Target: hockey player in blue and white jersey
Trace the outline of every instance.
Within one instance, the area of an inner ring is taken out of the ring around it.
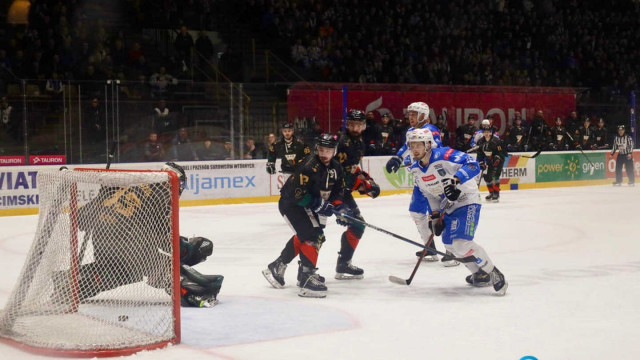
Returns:
[[[429,112],[430,112],[429,107],[425,102],[414,102],[407,107],[407,111],[410,127],[407,131],[407,137],[415,129],[427,129],[431,132],[436,143],[441,147],[442,145],[440,131],[438,127],[430,123]],[[411,153],[408,149],[406,142],[398,151],[396,155],[389,159],[386,165],[386,169],[388,173],[397,172],[400,167],[403,163],[407,166],[412,163]]]
[[[468,152],[472,152],[477,151],[478,141],[483,138],[484,134],[484,127],[490,127],[492,132],[493,137],[500,140],[500,136],[498,130],[492,123],[492,119],[483,119],[480,128],[475,132],[470,142],[471,148]]]
[[[412,213],[429,211],[433,230],[436,235],[442,235],[442,240],[447,250],[457,257],[476,256],[477,262],[464,264],[473,273],[466,278],[467,283],[476,286],[493,285],[495,291],[500,295],[505,295],[508,285],[503,275],[494,265],[484,249],[473,240],[478,225],[481,207],[479,191],[474,179],[480,172],[479,164],[470,155],[448,147],[440,148],[435,147],[435,141],[431,133],[424,129],[415,129],[407,136],[407,143],[412,153],[414,160],[409,169],[413,175],[415,183],[410,209]],[[450,203],[443,207],[443,203]],[[443,218],[440,213],[444,212]]]

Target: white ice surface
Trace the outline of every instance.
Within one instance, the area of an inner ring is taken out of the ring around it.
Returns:
[[[195,266],[202,273],[225,275],[218,306],[210,309],[182,309],[182,344],[165,349],[139,353],[131,357],[138,359],[291,359],[302,360],[325,359],[432,359],[517,360],[529,354],[541,360],[570,359],[637,359],[640,355],[640,251],[639,226],[640,188],[597,186],[503,192],[500,204],[483,204],[476,238],[505,275],[510,285],[506,297],[495,297],[492,288],[471,288],[464,279],[468,272],[464,266],[445,268],[439,263],[423,263],[410,286],[395,285],[387,280],[389,274],[407,278],[415,265],[414,253],[418,248],[372,229],[367,229],[354,257],[354,263],[366,270],[362,281],[339,281],[333,279],[340,235],[344,229],[331,220],[326,230],[327,240],[319,255],[319,273],[327,277],[328,297],[324,299],[299,298],[295,284],[296,262],[290,265],[286,274],[286,289],[273,289],[261,275],[261,270],[277,256],[292,233],[279,214],[276,203],[181,208],[181,235],[211,238],[216,246],[208,262]],[[0,307],[4,305],[22,266],[37,223],[37,216],[0,217]],[[418,234],[407,211],[409,195],[397,195],[357,201],[367,222],[418,241]],[[21,359],[52,358],[32,355],[0,343],[0,359]]]

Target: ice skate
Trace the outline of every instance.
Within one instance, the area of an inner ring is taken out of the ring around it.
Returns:
[[[460,265],[460,262],[456,260],[453,259],[454,256],[453,255],[450,251],[446,251],[446,253],[447,255],[442,257],[441,260],[443,266],[447,267],[451,267]]]
[[[508,287],[508,284],[505,279],[503,274],[496,268],[498,267],[494,267],[493,271],[489,274],[490,276],[491,282],[493,285],[495,292],[496,290],[497,295],[503,296],[506,292]]]
[[[486,201],[492,201],[493,197],[493,192],[490,192],[489,195],[488,194],[485,198]]]
[[[297,282],[297,286],[300,287],[301,287],[301,279],[305,279],[307,278],[302,275],[302,271],[299,267]],[[325,283],[325,279],[324,277],[320,275],[315,273],[315,270],[317,269],[313,269],[312,268],[311,273],[316,275],[318,280],[319,281],[324,284]]]
[[[362,279],[364,271],[360,268],[352,264],[351,260],[347,261],[341,261],[339,258],[336,267],[336,272],[335,279],[342,280],[351,280]]]
[[[431,254],[428,252],[423,259],[423,261],[430,262],[435,262],[439,260],[437,254]],[[420,258],[422,254],[422,251],[418,251],[417,253],[416,251],[416,257]]]
[[[611,184],[614,186],[621,186],[621,182],[616,181]]]
[[[300,286],[300,290],[298,294],[301,297],[305,297],[322,298],[326,297],[327,289],[326,285],[319,279],[321,276],[315,273],[315,269],[300,266],[298,274],[298,279]]]
[[[494,192],[491,200],[493,202],[499,202],[500,195],[499,192]]]
[[[466,282],[472,286],[481,287],[487,286],[492,284],[491,279],[491,277],[487,273],[482,270],[478,270],[477,272],[470,275],[465,278]]]
[[[284,288],[285,283],[284,279],[284,275],[287,265],[288,264],[283,263],[281,258],[279,256],[275,261],[269,264],[267,269],[263,270],[262,273],[269,283],[275,288],[281,289]]]

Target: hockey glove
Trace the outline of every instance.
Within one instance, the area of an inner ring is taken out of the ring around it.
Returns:
[[[401,165],[403,161],[402,157],[397,156],[393,156],[393,157],[389,159],[386,165],[386,171],[389,173],[393,173],[397,172]]]
[[[493,159],[493,167],[498,167],[500,163],[501,159],[502,160],[500,156],[494,156]]]
[[[375,199],[380,193],[380,188],[370,176],[366,172],[362,171],[356,178],[355,184],[353,190],[357,190],[361,195],[367,195]]]
[[[321,198],[316,198],[310,207],[312,211],[318,215],[323,216],[330,217],[333,213],[333,205],[327,201]]]
[[[457,189],[457,185],[461,182],[456,178],[448,178],[450,179],[445,179],[443,180],[444,188],[444,193],[448,200],[453,201],[457,200],[461,194],[461,190]]]
[[[374,179],[370,179],[364,182],[364,190],[360,191],[359,190],[360,194],[365,194],[375,199],[380,193],[380,187],[372,180]]]
[[[266,167],[267,172],[270,174],[276,174],[275,163],[271,162],[267,162]]]
[[[348,216],[353,216],[352,210],[345,204],[339,201],[335,201],[337,202],[334,202],[334,209],[335,211],[340,213],[341,214],[345,214]],[[336,222],[340,225],[344,226],[348,226],[350,225],[350,221],[345,217],[341,215],[336,214]]]
[[[484,162],[480,162],[479,165],[482,171],[485,171],[487,168],[487,164],[483,161]]]

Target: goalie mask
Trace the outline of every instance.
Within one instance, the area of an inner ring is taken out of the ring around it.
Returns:
[[[183,168],[179,165],[173,162],[167,162],[162,166],[161,170],[164,171],[173,171],[176,175],[178,177],[179,183],[179,195],[181,195],[186,185],[186,174]]]

